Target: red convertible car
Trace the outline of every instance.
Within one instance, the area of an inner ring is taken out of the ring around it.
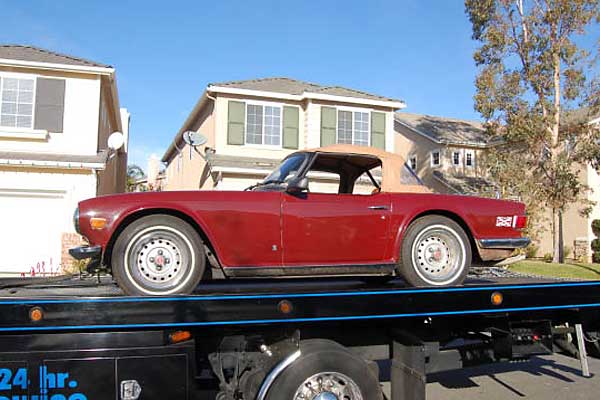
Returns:
[[[445,286],[462,284],[472,262],[506,259],[517,248],[527,246],[529,239],[521,236],[526,220],[524,204],[518,202],[463,196],[434,194],[422,185],[400,156],[371,148],[344,144],[292,153],[266,179],[244,191],[192,191],[136,193],[105,196],[82,201],[75,212],[74,221],[77,231],[89,241],[89,245],[70,250],[71,255],[78,259],[91,258],[93,263],[107,266],[123,290],[130,295],[162,295],[190,293],[204,280],[217,275],[227,277],[285,277],[333,275],[400,275],[412,286]]]

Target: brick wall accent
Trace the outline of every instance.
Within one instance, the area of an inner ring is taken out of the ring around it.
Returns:
[[[583,261],[584,262],[591,262],[591,254],[590,241],[585,239],[575,239],[573,247],[573,255],[574,259]]]
[[[62,233],[61,244],[62,242],[61,255],[61,270],[63,271],[67,268],[71,267],[76,260],[71,257],[67,251],[71,248],[76,247],[86,243],[83,237],[76,233]]]

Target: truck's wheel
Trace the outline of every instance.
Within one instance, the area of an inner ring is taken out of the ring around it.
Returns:
[[[113,248],[111,260],[113,275],[121,288],[129,295],[162,295],[191,293],[197,286],[201,279],[205,268],[205,258],[202,241],[194,229],[186,222],[178,218],[168,215],[150,215],[139,219],[127,226],[118,237]]]
[[[408,283],[414,286],[448,286],[461,284],[466,278],[472,259],[471,246],[468,238],[461,226],[451,219],[437,215],[430,215],[418,219],[409,226],[402,241],[398,271]]]
[[[278,376],[267,393],[266,400],[288,399],[293,400],[382,400],[383,396],[377,376],[369,368],[364,360],[354,355],[337,343],[327,340],[315,339],[303,341],[300,346],[301,356]]]

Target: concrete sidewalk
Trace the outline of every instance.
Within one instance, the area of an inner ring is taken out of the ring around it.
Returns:
[[[582,377],[578,360],[557,354],[550,356],[537,357],[525,362],[502,363],[431,375],[428,380],[427,391],[427,400],[467,400],[474,399],[497,400],[527,399],[536,400],[600,400],[600,359],[589,358],[590,371],[593,373],[591,378]],[[389,397],[389,383],[385,383],[383,392]]]

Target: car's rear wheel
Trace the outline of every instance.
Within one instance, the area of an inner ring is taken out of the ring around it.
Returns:
[[[201,239],[193,228],[186,222],[178,218],[168,215],[152,215],[138,219],[126,227],[117,238],[112,253],[111,262],[113,275],[121,288],[129,295],[163,295],[191,293],[200,281],[204,272],[206,262]]]
[[[400,258],[398,266],[398,271],[408,283],[414,286],[448,286],[461,284],[466,278],[472,259],[471,247],[468,236],[459,224],[447,217],[436,215],[430,215],[415,220],[408,228],[404,236],[400,252]]]

